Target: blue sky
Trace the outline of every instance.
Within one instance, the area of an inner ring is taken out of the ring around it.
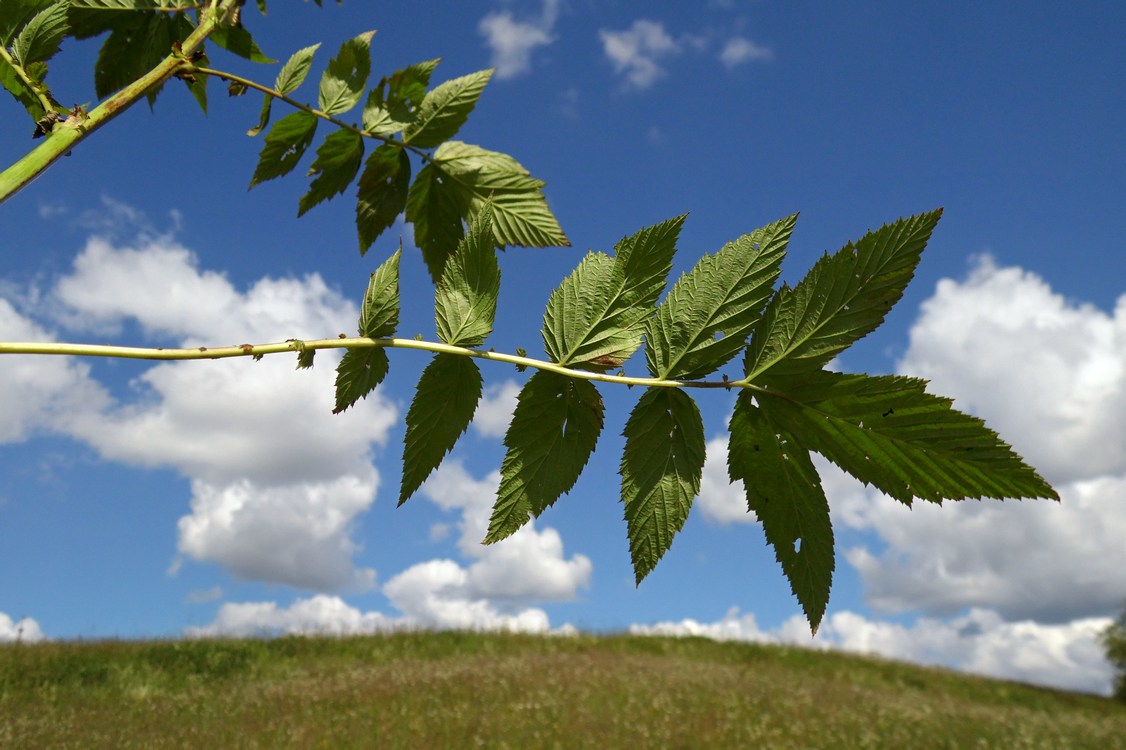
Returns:
[[[641,3],[532,0],[488,3],[272,4],[269,18],[248,10],[248,25],[266,53],[279,58],[323,40],[304,98],[312,100],[315,77],[342,40],[372,28],[375,74],[441,55],[436,81],[493,66],[498,70],[459,139],[512,154],[539,178],[573,248],[506,250],[495,348],[541,351],[539,324],[548,295],[589,249],[609,250],[621,236],[687,211],[675,275],[743,233],[800,210],[783,276],[795,282],[818,255],[890,220],[942,206],[946,210],[911,287],[884,327],[842,356],[844,370],[916,374],[992,425],[1058,488],[1063,502],[969,502],[909,510],[824,466],[837,536],[838,566],[826,621],[813,641],[763,535],[725,475],[723,430],[731,395],[707,392],[699,399],[709,438],[709,465],[691,519],[655,572],[635,588],[616,489],[621,430],[636,395],[605,386],[606,430],[578,486],[525,532],[488,550],[478,545],[496,485],[505,421],[523,374],[489,365],[478,419],[438,474],[405,507],[394,509],[404,416],[426,356],[393,351],[391,375],[372,398],[342,416],[331,416],[332,360],[323,353],[312,372],[295,372],[291,359],[167,364],[12,357],[0,362],[0,541],[9,562],[0,581],[0,638],[160,637],[184,634],[375,630],[402,625],[686,633],[843,648],[1103,693],[1111,675],[1094,637],[1126,597],[1126,210],[1124,8],[1118,4],[978,3],[806,5],[779,2]],[[206,118],[177,82],[162,93],[153,112],[138,105],[0,208],[0,339],[210,346],[351,333],[368,272],[411,233],[400,221],[361,259],[347,196],[295,217],[306,182],[297,174],[247,190],[261,144],[242,135],[256,121],[259,98],[228,99],[215,84]],[[401,334],[433,335],[432,296],[419,255],[406,253]],[[61,101],[92,102],[92,44],[67,44],[49,75]],[[31,125],[12,102],[0,123],[0,158],[10,164],[30,147]],[[271,82],[276,70],[214,54],[212,64]]]

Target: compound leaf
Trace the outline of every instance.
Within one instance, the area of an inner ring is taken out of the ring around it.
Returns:
[[[249,187],[253,187],[262,182],[285,175],[293,170],[313,140],[317,125],[317,118],[311,113],[300,111],[290,114],[277,121],[267,134],[260,154],[258,163]]]
[[[424,96],[415,115],[403,130],[403,142],[417,147],[426,148],[437,146],[455,135],[468,117],[493,73],[491,69],[477,72],[444,82]]]
[[[404,439],[403,467],[399,505],[403,504],[416,491],[452,448],[469,426],[482,393],[482,380],[477,364],[467,357],[438,353],[424,370],[406,417],[406,433]]]
[[[866,235],[855,245],[850,243],[833,255],[824,255],[795,288],[783,286],[769,302],[745,355],[745,372],[752,381],[767,370],[778,365],[789,371],[806,371],[818,369],[850,345],[879,326],[890,309],[901,297],[905,287],[912,277],[922,251],[943,211],[938,210],[894,222]]]
[[[806,447],[817,451],[863,482],[907,504],[915,497],[935,502],[945,499],[1026,497],[1059,499],[1054,490],[981,420],[953,409],[952,400],[926,393],[924,380],[898,376],[869,376],[823,371],[767,380],[767,388],[756,395],[756,400],[771,419],[795,436]]]
[[[469,232],[460,242],[457,250],[447,263],[436,291],[436,322],[439,339],[447,344],[470,347],[481,345],[492,331],[500,285],[500,272],[492,240],[491,206],[487,203],[470,224]]]
[[[309,176],[315,176],[310,185],[309,191],[299,200],[299,217],[318,204],[346,190],[358,172],[363,159],[364,150],[363,137],[351,130],[341,129],[328,135],[316,152],[316,157],[309,170]]]
[[[808,450],[801,445],[794,436],[772,422],[745,391],[739,397],[729,426],[728,467],[731,481],[743,480],[749,510],[755,513],[798,600],[812,628],[816,632],[827,605],[835,566],[833,534],[828,503]]]
[[[705,456],[705,438],[703,424],[696,403],[678,388],[655,388],[642,395],[630,416],[623,433],[626,440],[620,471],[622,477],[621,492],[635,577],[638,584],[654,568],[686,521],[694,498],[699,491]]]
[[[375,31],[370,31],[361,34],[343,43],[336,57],[331,59],[321,79],[318,98],[319,109],[329,115],[341,114],[353,108],[360,100],[370,72],[371,61],[370,54],[370,43]]]
[[[370,155],[365,164],[358,183],[356,219],[361,255],[367,251],[375,240],[393,223],[406,206],[411,170],[410,161],[404,149],[388,144],[382,144]]]
[[[693,269],[678,280],[646,326],[646,358],[650,373],[659,378],[698,379],[716,370],[742,349],[772,291],[796,218],[795,214],[726,244],[717,254],[703,256]]]
[[[513,534],[533,516],[538,516],[574,485],[594,448],[603,425],[603,402],[597,390],[590,382],[540,370],[529,379],[519,394],[517,406],[504,440],[507,452],[501,466],[501,482],[484,543],[493,543]]]

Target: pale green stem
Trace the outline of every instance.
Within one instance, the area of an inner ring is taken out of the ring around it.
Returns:
[[[190,64],[185,58],[197,49],[214,30],[220,19],[238,0],[224,0],[201,13],[199,24],[191,34],[182,42],[180,54],[171,54],[145,75],[108,98],[89,113],[79,112],[58,123],[42,143],[0,174],[0,204],[31,182],[55,162],[68,154],[75,145],[94,131],[120,114]]]
[[[293,99],[277,90],[234,74],[205,67],[193,66],[191,72],[208,75],[251,88],[300,110],[304,111],[326,121],[364,137],[370,138],[414,152],[426,161],[431,161],[430,155],[418,148],[402,142],[391,136],[376,133],[360,128],[338,119],[322,111]]]
[[[299,340],[254,345],[248,344],[221,347],[157,348],[46,342],[0,342],[0,355],[9,354],[92,356],[148,360],[186,360],[219,359],[324,349],[392,348],[421,350],[482,359],[557,373],[568,377],[630,386],[653,387],[718,388],[753,387],[746,383],[723,381],[686,381],[616,375],[574,369],[550,362],[527,357],[413,339],[387,338],[380,339],[339,337],[331,339]]]
[[[14,60],[4,47],[0,44],[0,59],[2,59],[15,71],[22,81],[36,96],[40,104],[44,109],[45,113],[55,111],[54,105],[50,100],[35,84],[27,74],[26,70]]]

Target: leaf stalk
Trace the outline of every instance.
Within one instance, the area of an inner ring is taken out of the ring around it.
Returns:
[[[0,355],[36,355],[88,356],[158,361],[221,359],[326,349],[394,348],[420,350],[475,358],[549,371],[576,379],[652,388],[747,388],[754,387],[740,381],[671,380],[659,378],[618,375],[581,370],[534,358],[414,339],[392,338],[338,337],[329,339],[293,339],[282,342],[215,347],[173,348],[145,347],[49,342],[0,342]]]
[[[235,74],[206,67],[192,66],[190,70],[193,73],[211,76],[217,78],[253,89],[302,111],[308,113],[358,135],[408,150],[419,156],[425,161],[429,162],[433,159],[426,151],[396,139],[394,137],[372,132],[355,126],[315,108],[295,100],[275,89]]]

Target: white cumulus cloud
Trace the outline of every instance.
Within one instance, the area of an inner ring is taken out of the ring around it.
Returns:
[[[534,522],[502,542],[487,547],[482,544],[499,475],[496,471],[480,480],[473,478],[457,460],[445,462],[423,486],[422,494],[445,510],[459,512],[457,548],[468,564],[451,559],[434,559],[417,563],[391,577],[380,589],[399,614],[363,613],[337,598],[322,595],[298,601],[286,609],[272,602],[224,603],[211,625],[187,630],[193,636],[226,635],[240,636],[287,633],[339,633],[372,632],[397,628],[503,630],[540,633],[569,631],[569,625],[553,631],[547,613],[533,603],[573,600],[589,583],[593,563],[581,553],[565,558],[561,537],[553,528],[537,529]]]
[[[955,398],[957,407],[981,416],[1052,481],[1087,479],[1102,475],[1126,473],[1126,294],[1120,297],[1112,315],[1090,305],[1071,303],[1035,274],[1016,267],[1000,268],[989,256],[980,258],[966,280],[940,280],[933,296],[923,304],[920,316],[910,331],[910,347],[899,364],[898,371],[929,379],[935,392]]]
[[[648,87],[665,74],[661,61],[678,53],[682,47],[666,30],[662,23],[645,19],[638,19],[627,29],[620,31],[600,30],[599,34],[605,55],[611,60],[616,73],[624,75],[628,84],[639,89]]]
[[[724,434],[708,441],[706,447],[706,461],[703,469],[699,495],[695,504],[707,519],[723,524],[736,523],[758,523],[757,515],[749,511],[743,481],[729,482],[727,463],[728,439]]]
[[[1009,618],[1029,618],[1049,622],[1106,614],[1117,608],[1126,597],[1126,551],[1121,542],[1126,536],[1126,477],[1104,477],[1057,486],[1062,501],[953,501],[940,506],[920,502],[910,509],[889,498],[855,484],[851,492],[836,494],[844,521],[855,528],[875,532],[883,544],[877,553],[865,545],[848,548],[844,555],[862,577],[868,602],[882,611],[920,610],[936,614],[951,614],[969,606],[991,607]]]
[[[369,569],[353,569],[352,560],[356,547],[351,535],[353,520],[371,505],[379,481],[373,468],[363,476],[348,474],[332,481],[292,483],[280,486],[259,486],[246,479],[217,487],[201,480],[192,482],[191,514],[179,519],[179,551],[195,559],[219,563],[244,579],[277,583],[314,590],[329,590],[342,587],[369,588],[375,583],[375,572]]]
[[[491,51],[491,64],[496,70],[496,76],[501,79],[511,78],[526,73],[531,69],[533,50],[549,45],[556,40],[551,33],[557,20],[559,11],[559,0],[544,0],[541,14],[538,19],[518,22],[510,11],[491,12],[481,19],[478,25],[478,31]]]
[[[769,61],[773,59],[773,51],[744,37],[733,37],[725,42],[719,54],[720,61],[728,68],[732,68],[747,62],[756,61]]]
[[[479,434],[485,437],[503,438],[511,421],[517,403],[520,387],[513,379],[507,379],[501,383],[492,385],[486,387],[474,415],[473,426]]]
[[[373,446],[383,443],[398,414],[377,392],[342,415],[332,415],[336,353],[320,352],[312,370],[296,371],[291,357],[163,363],[148,368],[132,381],[133,395],[122,402],[73,411],[58,428],[90,444],[105,458],[134,465],[175,468],[192,481],[191,513],[180,520],[179,550],[194,559],[219,563],[239,577],[319,590],[374,585],[374,570],[352,569],[354,520],[375,500],[379,477],[370,462]],[[141,237],[135,247],[116,247],[104,239],[92,239],[75,260],[72,272],[59,280],[52,295],[62,306],[61,322],[77,328],[114,330],[131,321],[144,331],[184,346],[249,343],[329,336],[354,324],[356,306],[328,288],[319,276],[260,280],[242,292],[221,274],[201,269],[192,253],[167,237]]]
[[[0,612],[0,643],[9,642],[34,642],[44,640],[45,636],[37,622],[33,618],[24,617],[17,621],[4,612]]]

